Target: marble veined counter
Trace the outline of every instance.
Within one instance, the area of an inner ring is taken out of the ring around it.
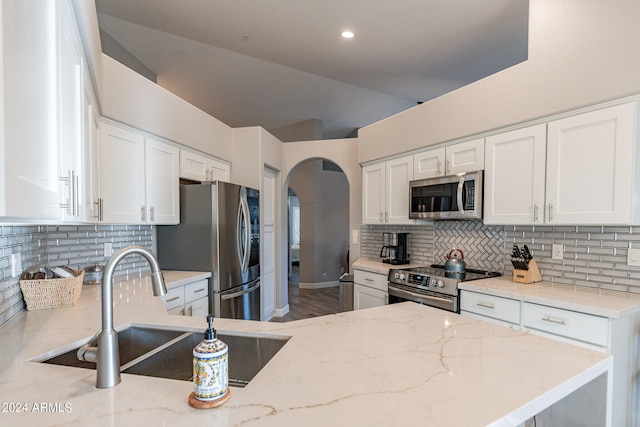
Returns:
[[[168,426],[208,425],[223,426],[439,426],[454,427],[518,425],[566,396],[570,398],[588,388],[591,396],[602,406],[611,400],[604,387],[590,387],[595,383],[602,383],[611,368],[611,356],[412,303],[404,303],[286,323],[215,319],[217,330],[285,335],[292,338],[245,388],[232,388],[230,400],[217,409],[199,410],[188,406],[188,396],[194,387],[188,382],[123,374],[121,384],[109,389],[96,389],[96,371],[38,363],[29,360],[83,342],[100,328],[100,296],[99,287],[85,287],[77,307],[23,312],[0,328],[0,425],[131,426],[163,425]],[[114,286],[114,319],[117,330],[132,324],[147,324],[205,328],[205,319],[167,315],[160,298],[152,297],[150,280],[146,277],[117,282]]]
[[[640,312],[640,295],[614,291],[600,290],[577,286],[557,285],[547,282],[542,282],[527,284],[513,282],[511,277],[505,277],[492,278],[459,283],[459,289],[474,291],[545,305],[611,318],[618,318]]]
[[[425,265],[416,263],[400,265],[392,265],[388,263],[383,263],[380,258],[371,258],[361,257],[354,261],[353,266],[354,269],[362,270],[380,274],[388,274],[389,270],[393,268],[400,268],[404,269],[418,267],[422,267]]]

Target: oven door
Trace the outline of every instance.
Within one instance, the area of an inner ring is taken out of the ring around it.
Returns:
[[[398,284],[389,284],[388,290],[389,298],[389,304],[404,302],[409,301],[453,312],[458,312],[458,300],[457,296],[452,296],[419,289]]]

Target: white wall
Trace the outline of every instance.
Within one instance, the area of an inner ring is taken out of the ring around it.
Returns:
[[[287,187],[292,171],[299,165],[308,160],[318,158],[330,160],[338,165],[345,173],[349,186],[349,229],[359,231],[362,218],[362,208],[361,204],[362,190],[362,174],[357,157],[358,139],[338,139],[335,140],[291,142],[283,144],[284,150],[284,165],[283,174],[285,178],[285,188]],[[352,262],[360,256],[360,243],[354,244],[349,235],[350,247],[350,261]],[[286,223],[283,229],[286,234]]]
[[[103,63],[102,90],[102,115],[116,121],[120,122],[228,161],[232,162],[232,129],[228,126],[161,87],[107,56],[102,54]]]
[[[449,141],[617,98],[640,93],[640,57],[638,45],[640,38],[640,0],[603,1],[599,0],[530,0],[529,33],[529,57],[527,61],[431,101],[361,129],[359,133],[359,162],[365,162],[439,143]]]

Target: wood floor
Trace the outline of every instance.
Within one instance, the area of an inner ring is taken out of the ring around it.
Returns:
[[[289,311],[284,317],[272,317],[271,322],[284,322],[303,319],[337,313],[339,312],[339,287],[335,287],[316,289],[300,289],[298,285],[299,279],[296,266],[294,269],[293,274],[289,281],[288,294]]]

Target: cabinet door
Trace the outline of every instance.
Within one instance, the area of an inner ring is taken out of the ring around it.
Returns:
[[[145,215],[145,160],[144,137],[132,131],[109,124],[103,122],[100,127],[99,137],[100,177],[100,196],[103,202],[103,221],[109,223],[119,223],[138,224],[142,223]]]
[[[196,181],[208,181],[209,179],[208,159],[201,155],[185,150],[180,150],[180,177]]]
[[[546,206],[547,222],[554,224],[631,224],[631,210],[633,181],[632,177],[634,149],[635,102],[591,112],[551,122],[548,126]]]
[[[363,223],[368,224],[375,224],[384,223],[385,193],[385,166],[384,162],[363,167]]]
[[[156,224],[178,224],[180,219],[179,214],[179,149],[154,139],[145,138],[145,170],[146,198],[144,222]]]
[[[80,187],[84,183],[83,140],[83,71],[84,65],[82,49],[74,18],[68,2],[59,2],[60,11],[58,19],[58,47],[57,51],[58,77],[57,85],[58,95],[58,104],[59,142],[58,157],[60,184],[60,194],[61,220],[66,221],[82,221],[84,212],[80,209],[79,197]]]
[[[459,173],[483,170],[485,166],[484,151],[484,139],[482,138],[453,145],[446,147],[446,175],[454,175]]]
[[[486,140],[485,170],[484,219],[484,224],[542,224],[544,220],[546,142],[546,125],[542,124],[489,137]]]
[[[441,176],[445,175],[445,148],[438,149],[430,150],[424,152],[418,153],[413,156],[414,166],[414,175],[413,179],[417,180]]]
[[[354,286],[354,310],[383,306],[388,304],[388,293],[355,283]]]
[[[230,182],[230,165],[227,163],[213,159],[211,159],[208,164],[209,164],[209,170],[210,180],[213,181],[217,180],[226,182]]]
[[[399,224],[414,223],[414,221],[409,219],[409,183],[413,178],[413,156],[407,156],[386,162],[386,185],[385,208],[385,222],[393,224]]]
[[[0,216],[60,221],[61,216],[58,159],[57,123],[56,56],[54,49],[56,42],[56,2],[20,1],[3,1],[1,7],[4,18],[0,24],[0,51],[2,66],[0,72],[0,92],[3,102],[0,112],[0,144],[2,148],[0,154]]]

